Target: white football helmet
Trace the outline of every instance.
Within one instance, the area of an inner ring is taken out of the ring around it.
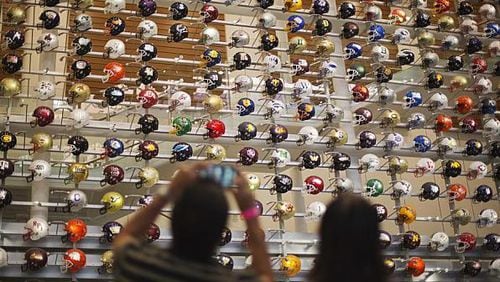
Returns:
[[[394,90],[390,88],[385,86],[380,86],[377,91],[378,95],[379,102],[383,104],[392,104],[396,99],[396,94]]]
[[[88,200],[86,195],[83,191],[79,190],[71,190],[68,194],[66,198],[66,200],[68,204],[69,210],[72,212],[77,212],[84,208],[87,204]]]
[[[437,143],[437,144],[440,151],[445,152],[451,151],[455,149],[457,146],[457,142],[455,138],[447,136],[443,137],[438,138],[435,142]]]
[[[433,174],[436,168],[435,162],[432,159],[428,158],[422,158],[420,159],[419,159],[416,165],[415,176],[418,177],[428,174]]]
[[[39,52],[46,51],[50,51],[55,49],[59,46],[59,42],[58,37],[56,34],[48,32],[43,34],[39,36],[37,41],[38,47],[36,47],[36,52],[41,53]]]
[[[352,181],[348,178],[336,178],[334,182],[335,187],[335,191],[333,192],[339,193],[348,192],[352,192],[354,189],[354,185]]]
[[[314,143],[319,136],[318,130],[314,127],[310,126],[304,126],[299,130],[298,134],[301,138],[301,140],[304,144],[309,145],[315,144]]]
[[[437,110],[441,110],[448,106],[448,100],[447,96],[444,93],[438,92],[432,95],[429,101],[429,107],[432,111]]]
[[[8,254],[5,249],[1,248],[0,249],[0,268],[1,268],[8,265]]]
[[[81,14],[79,14],[75,17],[74,22],[75,26],[74,26],[73,30],[77,32],[83,32],[87,31],[92,28],[93,23],[92,22],[92,18],[90,15],[83,13]]]
[[[231,46],[234,47],[243,47],[248,44],[250,43],[250,36],[246,31],[242,30],[235,30],[231,35],[231,41],[232,39]]]
[[[300,79],[296,81],[293,87],[293,93],[296,98],[300,98],[305,97],[312,95],[313,91],[311,82],[309,82],[309,80],[304,79]]]
[[[281,148],[276,148],[278,149],[274,150],[271,156],[271,159],[274,165],[279,168],[284,167],[291,161],[291,155],[289,151],[285,149]]]
[[[498,213],[493,209],[483,209],[479,214],[478,223],[478,227],[482,228],[487,227],[491,227],[495,226],[498,220]]]
[[[389,150],[390,150],[401,147],[404,143],[404,138],[400,133],[394,132],[395,133],[390,133],[385,136],[385,148]]]
[[[237,75],[234,82],[235,83],[235,87],[237,92],[244,92],[248,91],[253,88],[253,82],[252,78],[246,75]]]
[[[368,153],[370,154],[367,154],[363,155],[359,161],[359,167],[358,169],[360,173],[371,172],[377,171],[380,167],[380,161],[378,157],[374,154]]]
[[[273,100],[269,100],[266,104],[266,107],[269,113],[276,117],[280,116],[285,110],[286,109],[286,105],[280,100],[274,99]]]
[[[366,5],[364,11],[366,18],[366,20],[371,21],[376,21],[381,19],[382,17],[382,12],[381,8],[376,5]]]
[[[427,6],[427,0],[413,0],[412,2],[411,0],[412,6],[412,7],[421,8],[426,8]]]
[[[491,261],[489,267],[489,271],[498,277],[500,274],[500,258],[496,258]]]
[[[124,0],[107,0],[105,1],[104,12],[106,14],[116,14],[125,9],[126,7],[126,1]]]
[[[382,45],[378,45],[378,44],[374,46],[371,51],[372,58],[374,62],[384,62],[388,60],[389,58],[389,52],[388,48]]]
[[[438,54],[435,52],[431,51],[427,51],[423,54],[422,59],[422,65],[427,68],[431,68],[437,66],[437,63],[438,65],[440,59]]]
[[[475,92],[479,94],[485,94],[490,93],[493,91],[492,88],[493,87],[492,82],[490,79],[483,76],[482,76],[474,83],[473,87]]]
[[[315,221],[319,221],[326,211],[326,206],[324,203],[317,201],[311,203],[306,207],[305,216],[304,215],[305,220]]]
[[[30,240],[35,241],[40,239],[48,235],[49,230],[49,226],[46,220],[42,218],[36,217],[32,217],[34,218],[29,219],[27,223],[25,224],[24,229],[25,231],[23,235],[23,238],[26,242],[26,240]]]
[[[446,250],[449,246],[449,238],[447,234],[443,232],[436,232],[431,236],[429,244],[429,250],[434,251],[441,251],[439,252]]]
[[[327,114],[331,116],[333,121],[339,121],[343,119],[344,117],[344,109],[338,106],[334,105],[327,105],[326,110]]]
[[[319,68],[319,77],[322,78],[333,78],[334,74],[335,75],[337,68],[337,64],[332,60],[327,60],[322,62]]]
[[[409,30],[405,28],[397,28],[394,32],[393,38],[392,41],[393,44],[408,44],[412,41],[411,34]]]
[[[471,163],[469,167],[469,171],[467,175],[467,177],[469,180],[473,180],[477,178],[482,179],[480,178],[484,178],[487,175],[488,171],[487,165],[483,162],[479,161],[475,161]]]
[[[492,119],[488,119],[483,125],[483,136],[488,137],[495,137],[499,135],[500,133],[500,122],[499,120],[495,118],[490,118]]]
[[[39,81],[38,87],[34,91],[38,93],[38,98],[41,100],[46,100],[52,97],[56,94],[55,91],[55,86],[53,82],[47,81],[41,80],[43,81]]]
[[[202,30],[201,35],[199,41],[200,44],[206,45],[210,45],[220,41],[220,36],[219,32],[216,28],[212,27],[207,27]]]
[[[72,124],[71,125],[75,128],[82,128],[89,124],[90,120],[91,119],[89,114],[86,110],[78,108],[77,109],[72,110],[70,119],[72,120]]]
[[[266,12],[260,15],[258,24],[257,25],[258,28],[271,28],[276,26],[277,20],[276,16],[272,13]]]
[[[459,40],[456,36],[452,35],[446,35],[442,41],[442,47],[445,49],[452,49],[456,48],[459,44]]]
[[[394,182],[392,186],[393,190],[391,196],[395,198],[411,196],[412,187],[411,183],[405,180],[400,180],[395,182]]]
[[[459,26],[460,31],[466,34],[473,32],[475,33],[478,32],[478,25],[476,21],[470,18],[465,18]]]
[[[32,161],[28,169],[31,173],[31,176],[28,176],[29,179],[35,181],[40,181],[50,176],[51,172],[51,167],[50,163],[44,160],[36,160]]]
[[[179,110],[183,110],[187,107],[190,107],[192,102],[191,97],[189,94],[183,91],[176,91],[170,98],[173,108]]]
[[[486,4],[481,5],[478,11],[478,13],[483,19],[490,20],[495,20],[496,16],[496,9],[494,5],[488,3],[484,3]]]
[[[426,116],[421,113],[416,112],[418,113],[413,113],[409,116],[408,121],[408,125],[409,129],[414,129],[421,128],[425,125],[426,121]]]
[[[158,28],[156,23],[151,20],[144,20],[139,23],[139,24],[137,28],[137,31],[140,38],[144,39],[148,39],[158,34]]]
[[[281,69],[282,67],[281,59],[277,56],[272,54],[270,54],[266,56],[263,61],[264,67],[264,71],[266,71],[270,73],[275,72]]]
[[[123,41],[118,39],[109,39],[104,46],[104,50],[103,54],[104,58],[116,59],[125,54],[125,45]]]
[[[488,52],[491,57],[499,57],[500,55],[500,40],[493,40],[488,46]]]

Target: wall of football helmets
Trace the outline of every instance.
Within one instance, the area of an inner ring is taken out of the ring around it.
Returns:
[[[326,203],[341,193],[358,193],[369,199],[377,210],[382,228],[380,243],[393,281],[498,281],[500,274],[500,227],[498,223],[500,172],[500,124],[497,104],[500,81],[499,1],[405,0],[383,1],[299,0],[126,1],[122,0],[12,0],[2,4],[0,95],[0,262],[0,280],[91,281],[112,279],[113,255],[109,246],[132,212],[149,204],[155,191],[167,185],[179,164],[210,160],[242,166],[255,193],[273,266],[280,281],[304,281],[317,253],[318,239],[316,233]],[[222,236],[217,261],[235,271],[246,268],[251,260],[246,245],[248,239],[236,205],[231,203],[229,226]],[[144,236],[153,244],[168,244],[171,239],[167,206],[162,217]]]

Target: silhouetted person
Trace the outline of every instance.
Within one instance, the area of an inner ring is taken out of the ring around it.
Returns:
[[[208,164],[198,164],[193,166],[185,167],[176,173],[167,191],[156,195],[153,203],[136,212],[124,229],[114,242],[113,247],[115,254],[115,266],[114,273],[118,281],[133,282],[186,282],[253,281],[268,282],[272,281],[272,272],[258,220],[258,214],[255,210],[254,198],[249,188],[245,177],[236,169],[221,175],[228,176],[217,181],[211,181],[200,177],[200,171],[212,167]],[[232,272],[218,264],[213,258],[217,247],[220,241],[222,232],[227,222],[228,204],[224,193],[228,190],[232,192],[242,212],[242,217],[246,220],[248,233],[253,239],[249,247],[253,257],[253,272]],[[145,233],[161,212],[162,208],[172,201],[174,205],[172,216],[172,227],[173,241],[169,249],[144,243]],[[222,183],[226,183],[227,187],[223,187]]]
[[[359,196],[349,193],[344,193],[330,203],[321,221],[320,234],[320,244],[319,253],[310,274],[310,282],[383,282],[387,281],[379,244],[379,228],[375,210],[368,201]]]

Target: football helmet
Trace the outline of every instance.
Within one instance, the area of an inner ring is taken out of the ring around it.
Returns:
[[[423,100],[422,98],[422,94],[420,92],[412,91],[408,91],[405,95],[403,108],[407,109],[408,108],[413,108],[418,106],[422,104]]]
[[[284,272],[288,277],[292,277],[297,275],[301,270],[301,262],[300,258],[294,255],[286,255],[286,256],[280,259],[280,268],[279,270]],[[296,0],[284,0],[287,1],[298,1]]]
[[[351,160],[350,156],[344,153],[340,152],[336,152],[332,153],[332,164],[330,168],[337,171],[344,171],[348,169],[351,165]]]
[[[430,251],[438,251],[440,252],[446,250],[449,246],[449,238],[447,234],[443,232],[437,232],[433,234],[432,233],[428,247]]]
[[[76,15],[73,21],[72,31],[77,32],[84,32],[89,30],[93,28],[93,26],[92,17],[88,14],[82,13],[77,15]]]
[[[301,140],[297,141],[298,146],[299,145],[304,145],[302,144],[310,145],[314,144],[315,140],[319,137],[319,134],[317,129],[311,126],[304,126],[299,130],[298,134]]]
[[[421,192],[419,195],[419,199],[422,200],[434,200],[438,198],[440,194],[440,188],[436,183],[432,182],[427,182],[421,185]]]
[[[498,213],[493,209],[483,209],[479,214],[478,219],[478,223],[477,223],[479,228],[490,227],[491,227],[495,226],[498,220]]]
[[[139,179],[139,181],[135,183],[135,188],[139,189],[143,187],[148,188],[150,188],[157,184],[159,180],[159,173],[157,169],[153,167],[144,167],[139,170],[139,172],[137,176]]]
[[[487,185],[483,184],[480,184],[476,189],[473,197],[473,201],[477,203],[482,202],[487,203],[485,202],[489,202],[492,199],[493,195],[493,191],[491,187]]]
[[[366,70],[364,66],[360,64],[354,64],[347,68],[346,73],[346,79],[349,81],[354,81],[359,80],[364,77],[365,77],[366,73]]]
[[[365,194],[370,197],[376,197],[382,194],[384,190],[384,188],[383,184],[380,180],[376,179],[370,179],[366,182],[365,187]]]
[[[224,160],[226,157],[226,151],[224,147],[220,145],[216,144],[212,144],[214,145],[208,145],[206,151],[207,160],[212,160],[220,162]]]
[[[375,42],[380,40],[384,38],[385,36],[385,30],[382,25],[374,24],[370,26],[368,30],[368,41],[371,42]]]
[[[362,125],[367,124],[371,122],[373,118],[373,115],[371,111],[367,108],[362,107],[357,109],[356,109],[353,114],[353,121],[355,125]]]
[[[359,133],[359,140],[358,147],[361,148],[370,148],[374,146],[377,142],[377,138],[375,134],[371,131],[366,130]]]
[[[421,158],[417,163],[416,167],[415,174],[416,177],[420,177],[427,174],[433,174],[436,168],[435,163],[432,159],[428,158]]]
[[[391,198],[395,199],[403,197],[407,197],[411,195],[412,187],[411,183],[405,180],[399,180],[395,182],[392,185],[393,192],[391,194]]]
[[[380,167],[380,161],[378,157],[376,155],[372,154],[365,154],[359,160],[359,164],[358,171],[361,173],[369,172],[373,172],[377,171]]]
[[[30,248],[24,253],[24,257],[25,263],[21,265],[21,270],[22,272],[31,271],[38,271],[45,267],[47,265],[48,259],[48,255],[49,255],[44,249],[38,248]]]
[[[243,47],[248,44],[250,43],[250,35],[245,31],[240,29],[235,31],[231,34],[231,41],[230,46],[233,47]]]
[[[172,19],[177,21],[182,19],[188,15],[188,6],[185,4],[181,2],[175,2],[171,4],[169,8],[170,15],[172,18]]]
[[[104,46],[104,50],[103,55],[104,58],[116,59],[125,54],[125,45],[123,41],[118,39],[109,39]]]
[[[64,231],[67,233],[61,237],[62,242],[65,243],[69,241],[70,242],[75,243],[81,241],[86,236],[87,232],[87,227],[86,223],[82,220],[77,218],[73,219],[66,221]]]
[[[107,192],[107,193],[103,195],[101,199],[101,203],[104,205],[99,211],[100,214],[104,214],[108,212],[116,212],[122,208],[124,204],[125,200],[125,199],[120,193],[116,192]]]
[[[156,0],[139,0],[138,4],[137,2],[137,7],[138,9],[137,14],[141,16],[142,17],[146,17],[150,16],[155,13],[157,9],[157,5],[155,1]]]
[[[258,154],[257,150],[252,147],[243,147],[239,152],[239,163],[243,164],[241,165],[249,166],[255,164],[258,160]]]
[[[323,191],[324,187],[324,183],[323,179],[317,176],[312,175],[312,176],[307,177],[304,181],[304,185],[302,191],[308,194],[312,194],[315,195]]]
[[[51,167],[50,163],[44,160],[33,160],[30,165],[28,169],[30,171],[30,175],[26,177],[28,183],[29,182],[36,181],[40,181],[50,176],[51,172]]]
[[[258,25],[257,23],[257,27],[266,29],[271,28],[276,26],[277,19],[275,15],[269,12],[265,12],[260,15]]]
[[[420,234],[414,231],[408,231],[403,234],[402,239],[401,237],[402,242],[401,244],[404,249],[408,249],[411,250],[415,249],[419,247],[421,242],[421,238]]]
[[[434,123],[436,132],[446,132],[450,130],[453,126],[453,122],[450,116],[442,114],[438,114],[436,118]]]
[[[295,207],[291,202],[281,201],[279,203],[278,201],[274,207],[275,214],[272,217],[274,221],[282,220],[286,220],[290,219],[294,217],[296,212]]]
[[[104,4],[104,13],[107,14],[116,14],[125,9],[126,7],[126,1],[124,0],[106,0]]]
[[[313,202],[311,202],[306,208],[304,219],[311,221],[319,221],[322,217],[326,211],[326,206],[324,203],[317,201]]]
[[[187,143],[184,142],[180,142],[175,144],[172,148],[172,157],[170,160],[171,162],[180,161],[184,161],[190,158],[193,154],[193,150],[191,145]]]
[[[238,133],[236,137],[234,137],[238,140],[250,140],[256,137],[257,133],[257,128],[253,123],[249,122],[243,122],[238,125]]]
[[[476,237],[472,234],[468,232],[464,232],[459,235],[458,235],[456,239],[455,250],[458,253],[463,253],[467,251],[471,250],[475,247],[476,243]]]
[[[23,65],[23,57],[20,56],[16,54],[5,54],[2,59],[2,68],[6,73],[11,74],[15,73],[21,69]]]
[[[125,67],[123,64],[116,62],[111,62],[107,64],[106,64],[103,70],[103,71],[105,75],[102,79],[103,84],[104,83],[108,82],[112,83],[116,83],[120,80],[125,77]]]
[[[452,220],[455,223],[457,223],[461,225],[467,225],[471,220],[471,215],[469,211],[467,209],[461,208],[462,209],[453,210],[451,214]]]
[[[324,36],[328,33],[332,31],[332,28],[333,26],[330,20],[322,18],[318,18],[315,23],[315,26],[312,32],[312,35],[315,36]],[[344,29],[343,28],[342,33],[344,33]],[[359,28],[358,31],[359,33]]]
[[[339,7],[338,10],[338,16],[343,19],[346,19],[351,17],[355,15],[356,13],[356,7],[353,3],[349,2],[342,2]]]
[[[115,238],[115,237],[119,235],[123,228],[123,226],[118,222],[114,221],[110,221],[103,225],[102,230],[103,234],[99,239],[100,243],[106,243],[104,242],[112,243]]]
[[[281,148],[274,149],[271,155],[271,163],[269,164],[270,168],[271,166],[280,168],[281,167],[285,167],[291,160],[291,155],[289,151],[285,149]]]
[[[423,259],[419,257],[412,257],[407,263],[406,269],[412,276],[416,277],[422,275],[425,271],[425,263]]]
[[[388,172],[392,174],[394,173],[401,174],[407,171],[408,169],[408,162],[404,159],[400,157],[396,156],[391,156],[390,158],[389,156]]]
[[[395,29],[391,42],[394,44],[408,44],[411,42],[412,38],[411,39],[411,34],[408,29],[404,28],[398,28],[396,29]]]
[[[382,222],[386,219],[387,219],[388,214],[388,210],[387,209],[384,205],[375,203],[377,204],[373,204],[372,206],[376,211],[377,216],[377,220],[378,222]],[[389,242],[390,244],[390,239]],[[384,232],[383,230],[382,232]]]
[[[49,234],[49,225],[45,219],[38,217],[33,217],[27,221],[24,227],[23,240],[27,241],[28,240],[36,241],[41,239],[45,237]]]
[[[283,11],[290,12],[294,12],[302,9],[302,0],[284,0],[284,6]]]
[[[106,184],[111,185],[115,185],[119,183],[124,179],[125,173],[123,169],[120,166],[112,164],[107,166],[103,169],[103,173],[104,177],[100,182],[101,187],[104,187]]]

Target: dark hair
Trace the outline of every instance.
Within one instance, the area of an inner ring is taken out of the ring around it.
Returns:
[[[200,261],[210,261],[221,238],[221,233],[227,222],[228,204],[222,188],[217,184],[197,179],[190,184],[186,186],[179,198],[176,202],[172,214],[172,224],[173,241],[171,249],[172,253],[178,257],[189,260]]]
[[[320,230],[321,241],[318,255],[310,275],[311,281],[318,282],[336,281],[343,282],[364,282],[368,281],[373,282],[382,282],[386,281],[383,262],[379,245],[379,228],[376,216],[376,211],[367,200],[355,195],[346,193],[341,195],[330,203],[322,219]]]

